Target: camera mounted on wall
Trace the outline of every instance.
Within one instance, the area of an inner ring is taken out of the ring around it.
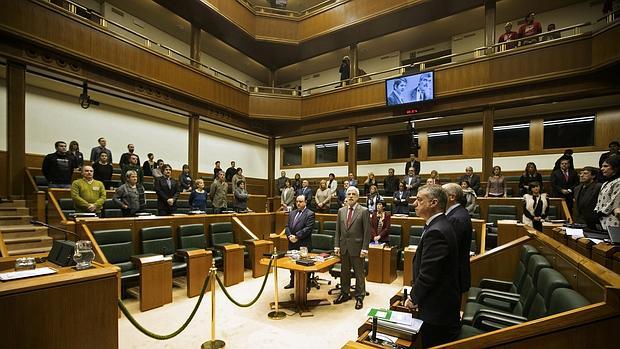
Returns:
[[[418,143],[418,139],[416,137],[417,133],[415,127],[415,123],[414,119],[410,118],[409,119],[407,124],[407,128],[410,142],[410,153],[413,154],[418,158],[418,154],[420,147]]]
[[[98,101],[91,99],[91,98],[88,94],[88,83],[84,80],[82,87],[83,87],[82,94],[80,94],[79,98],[80,104],[82,108],[87,109],[89,108],[91,104],[97,106],[101,105]]]

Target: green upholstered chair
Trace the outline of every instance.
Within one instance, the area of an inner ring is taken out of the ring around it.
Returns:
[[[103,218],[122,217],[122,212],[121,210],[115,202],[111,199],[106,199],[103,206],[102,216]]]
[[[189,224],[187,225],[180,225],[178,228],[178,242],[179,250],[207,249],[212,251],[214,261],[216,262],[216,265],[220,265],[222,261],[222,256],[220,252],[208,245],[204,227],[204,224]]]
[[[187,265],[182,259],[174,254],[176,250],[172,234],[172,228],[169,226],[160,226],[156,227],[141,228],[140,231],[142,254],[161,254],[165,256],[172,256],[173,258],[172,265],[173,275],[177,275],[185,273]]]
[[[322,234],[329,235],[330,235],[333,237],[335,236],[336,228],[336,221],[324,221],[323,223],[323,227]]]
[[[93,231],[93,236],[108,262],[119,267],[121,271],[121,281],[125,282],[129,280],[137,280],[139,275],[139,271],[136,266],[132,263],[131,258],[134,253],[133,248],[132,233],[130,229],[116,229],[112,230],[103,230]]]

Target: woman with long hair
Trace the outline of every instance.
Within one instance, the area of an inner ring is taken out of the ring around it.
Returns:
[[[519,183],[519,192],[521,196],[527,194],[530,190],[529,184],[532,182],[536,182],[540,184],[542,192],[542,178],[541,174],[537,172],[537,168],[534,162],[528,162],[525,168],[524,173],[520,176]]]
[[[603,163],[601,167],[601,172],[604,178],[604,182],[599,193],[595,211],[599,218],[600,223],[603,229],[606,230],[610,227],[616,227],[620,226],[620,155],[610,155]]]

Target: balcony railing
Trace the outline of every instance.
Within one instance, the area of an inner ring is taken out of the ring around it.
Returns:
[[[353,77],[346,80],[338,80],[301,90],[300,89],[282,88],[267,86],[251,86],[229,75],[192,58],[170,47],[149,38],[116,22],[105,19],[102,15],[95,11],[69,0],[39,0],[55,4],[77,15],[92,21],[108,29],[114,27],[122,30],[125,35],[114,32],[129,40],[163,54],[179,62],[190,65],[231,85],[252,93],[262,93],[297,97],[308,96],[319,92],[331,91],[335,88],[364,83],[371,81],[379,81],[398,76],[410,71],[423,71],[432,68],[442,67],[452,64],[473,60],[508,51],[518,50],[561,40],[571,39],[599,29],[620,18],[620,10],[611,12],[596,20],[593,24],[589,22],[581,23],[504,43],[488,46],[451,54]],[[325,6],[329,3],[335,3],[339,0],[327,0],[313,7]],[[447,63],[438,63],[448,61]]]
[[[297,18],[301,18],[315,13],[326,8],[328,6],[336,4],[340,5],[349,0],[327,0],[323,1],[305,9],[297,11],[278,8],[272,7],[268,7],[256,5],[247,0],[236,0],[241,4],[252,11],[255,15],[266,14],[280,16]]]

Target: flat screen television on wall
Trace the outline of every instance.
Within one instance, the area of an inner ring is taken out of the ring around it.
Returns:
[[[386,102],[387,106],[394,106],[407,104],[431,100],[434,98],[434,75],[432,71],[411,75],[403,76],[386,80],[385,86],[386,90]]]

